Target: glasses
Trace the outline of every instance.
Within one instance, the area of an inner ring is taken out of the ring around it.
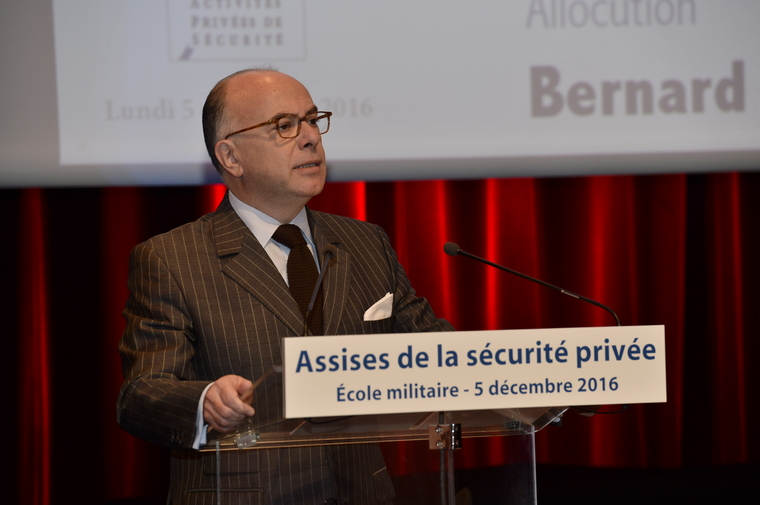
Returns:
[[[277,132],[281,138],[288,139],[294,138],[299,136],[302,122],[306,122],[310,126],[316,128],[320,134],[324,134],[328,132],[330,127],[330,118],[333,112],[318,111],[317,112],[308,114],[304,117],[299,117],[293,114],[284,114],[259,124],[235,131],[223,138],[226,140],[232,136],[241,133],[263,126],[274,124]]]

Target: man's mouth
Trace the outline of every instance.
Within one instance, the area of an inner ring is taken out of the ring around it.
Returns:
[[[306,168],[310,168],[318,166],[318,163],[310,163],[306,164],[295,167],[297,169]]]

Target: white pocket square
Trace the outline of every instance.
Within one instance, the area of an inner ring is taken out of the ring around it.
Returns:
[[[393,296],[390,292],[370,307],[364,314],[364,321],[374,321],[388,318],[392,315],[393,300]]]

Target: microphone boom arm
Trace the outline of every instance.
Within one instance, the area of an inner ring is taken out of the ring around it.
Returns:
[[[578,294],[571,292],[559,287],[538,279],[498,264],[472,254],[461,249],[458,245],[448,241],[444,246],[444,251],[450,256],[462,255],[473,259],[514,275],[541,285],[561,293],[586,302],[601,308],[610,313],[615,319],[617,326],[622,326],[618,317],[612,309],[601,303]]]

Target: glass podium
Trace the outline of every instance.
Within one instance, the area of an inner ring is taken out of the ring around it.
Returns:
[[[535,434],[563,414],[567,408],[558,407],[446,412],[425,412],[298,419],[286,419],[283,414],[281,367],[274,367],[254,383],[253,406],[257,414],[244,420],[233,433],[222,434],[211,430],[201,451],[253,450],[341,444],[380,443],[396,492],[394,503],[460,505],[484,503],[493,504],[536,504],[535,461]],[[457,464],[456,450],[469,443],[478,443],[485,453],[489,444],[499,444],[501,464],[494,466],[487,461],[478,461],[477,453],[474,461]]]

